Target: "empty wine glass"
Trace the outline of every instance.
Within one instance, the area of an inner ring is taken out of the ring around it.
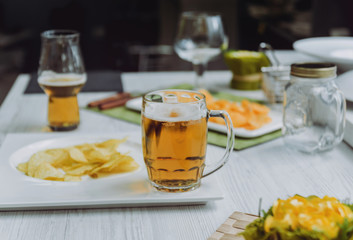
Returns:
[[[208,63],[212,59],[219,55],[221,53],[222,49],[227,47],[227,38],[224,32],[221,16],[217,13],[195,12],[183,12],[180,18],[176,40],[174,46],[175,51],[181,59],[192,62],[196,74],[195,89],[201,88],[204,83],[202,79]]]

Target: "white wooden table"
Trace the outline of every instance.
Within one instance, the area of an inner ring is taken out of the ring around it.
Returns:
[[[284,146],[281,139],[277,139],[257,146],[233,153],[229,162],[219,171],[215,173],[219,179],[219,186],[224,194],[224,199],[197,206],[152,207],[62,210],[28,211],[18,211],[0,212],[0,239],[52,239],[125,239],[129,240],[148,239],[158,240],[173,239],[206,239],[235,211],[257,214],[259,199],[262,198],[262,208],[267,209],[276,198],[285,198],[294,194],[309,195],[331,195],[340,199],[353,198],[353,149],[343,142],[332,151],[314,155],[309,155],[293,151]],[[22,132],[34,133],[41,132],[46,123],[46,111],[47,99],[44,94],[23,94],[29,79],[28,75],[20,75],[11,90],[0,109],[0,120],[1,142],[7,133]],[[127,73],[122,75],[125,91],[146,91],[156,88],[164,88],[178,83],[191,82],[194,74],[190,72],[180,72],[178,73]],[[80,133],[118,132],[139,130],[139,126],[85,110],[81,110],[81,124],[75,132]],[[230,78],[230,72],[212,72],[207,74],[208,83],[225,86]],[[105,93],[79,93],[79,106],[85,106],[88,102],[112,94],[106,91]],[[216,156],[221,154],[225,149],[209,145],[208,153]]]

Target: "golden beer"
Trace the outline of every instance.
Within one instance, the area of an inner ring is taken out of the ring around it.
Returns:
[[[193,190],[199,187],[201,183],[201,178],[209,175],[221,168],[227,161],[234,145],[234,134],[230,117],[226,112],[215,110],[208,110],[206,106],[205,97],[201,92],[185,90],[158,90],[147,94],[143,97],[142,110],[142,142],[144,159],[150,183],[159,191],[174,192],[183,192]],[[206,168],[205,159],[207,143],[207,123],[209,117],[220,117],[231,124],[227,128],[227,146],[225,150],[225,154],[216,162]]]
[[[80,120],[79,113],[79,108],[77,100],[77,94],[79,93],[85,82],[85,76],[81,77],[71,77],[69,76],[67,77],[45,78],[39,79],[39,84],[44,91],[48,96],[49,100],[48,107],[48,118],[49,126],[52,130],[59,131],[71,130],[76,128],[79,124]]]
[[[206,117],[196,120],[170,122],[154,120],[143,116],[142,121],[144,132],[143,140],[144,158],[150,180],[158,185],[167,187],[166,189],[180,188],[184,187],[187,189],[191,186],[198,185],[203,172],[206,151],[207,125]]]
[[[206,105],[200,113],[199,105],[190,103],[199,100],[191,98],[183,98],[182,94],[171,92],[165,92],[167,93],[163,100],[166,104],[152,104],[150,108],[146,106],[142,118],[142,129],[143,134],[142,138],[143,144],[144,158],[150,181],[157,189],[171,192],[176,191],[187,191],[195,188],[199,186],[205,164],[205,159],[207,140],[207,130]]]
[[[79,112],[79,108],[77,100],[77,95],[86,81],[86,73],[80,48],[79,40],[80,36],[79,32],[72,30],[64,30],[54,29],[41,33],[41,52],[39,61],[38,78],[38,83],[48,96],[49,100],[48,109],[48,124],[51,129],[55,131],[63,131],[72,130],[78,127],[80,121]]]

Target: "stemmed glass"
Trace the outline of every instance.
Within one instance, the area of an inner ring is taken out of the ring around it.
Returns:
[[[180,18],[177,35],[174,46],[175,51],[181,59],[192,62],[194,69],[196,73],[195,88],[196,89],[203,87],[204,83],[203,78],[208,62],[220,54],[223,48],[227,48],[227,38],[224,32],[221,16],[217,13],[195,12],[183,12]]]

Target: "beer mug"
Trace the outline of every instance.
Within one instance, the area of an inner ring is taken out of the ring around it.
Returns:
[[[142,114],[142,142],[144,159],[148,173],[149,181],[157,190],[169,192],[183,192],[192,190],[198,188],[201,182],[201,178],[211,174],[222,167],[228,160],[234,146],[234,134],[231,120],[227,112],[207,109],[204,95],[197,91],[179,90],[159,90],[147,94],[143,97]],[[209,117],[220,117],[224,119],[227,127],[227,146],[224,154],[219,161],[213,163],[205,168],[205,160],[207,141],[207,124]]]
[[[79,33],[72,30],[50,30],[42,33],[41,35],[42,43],[38,74],[38,82],[41,87],[48,96],[49,100],[48,107],[48,123],[50,128],[55,131],[61,131],[72,130],[78,127],[80,121],[79,112],[79,108],[77,100],[77,96],[86,81],[86,74],[80,50],[79,37]]]

